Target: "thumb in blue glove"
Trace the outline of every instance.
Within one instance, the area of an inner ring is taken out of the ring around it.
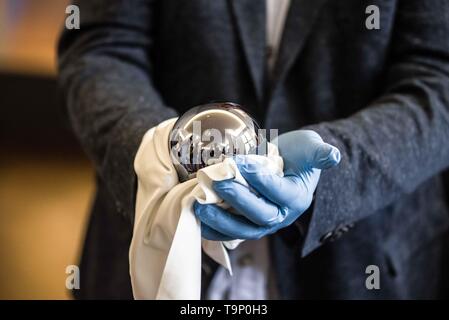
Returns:
[[[279,176],[270,172],[253,157],[241,156],[236,156],[235,160],[241,174],[257,194],[232,179],[214,182],[213,187],[216,193],[220,197],[238,212],[238,214],[232,213],[212,204],[202,205],[196,202],[194,206],[195,215],[202,221],[202,236],[208,240],[226,241],[236,239],[257,239],[272,233],[293,223],[311,204],[320,176],[321,170],[330,168],[338,164],[340,160],[340,153],[337,148],[324,142],[316,132],[308,130],[297,130],[280,135],[273,143],[278,145],[279,151],[284,161],[284,177]]]

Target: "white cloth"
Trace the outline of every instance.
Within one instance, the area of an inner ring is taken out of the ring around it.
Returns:
[[[179,184],[176,171],[172,164],[169,153],[168,138],[176,119],[170,119],[149,130],[144,137],[135,158],[134,165],[138,180],[134,229],[129,255],[131,282],[135,299],[199,299],[201,286],[201,248],[213,259],[232,272],[229,257],[223,243],[201,239],[200,223],[195,217],[192,206],[195,199],[201,203],[215,203],[225,207],[224,202],[215,194],[211,187],[212,181],[233,178],[243,185],[248,186],[231,157],[222,162],[202,169],[196,173],[198,177]],[[282,175],[283,163],[276,147],[270,144],[268,157],[253,155],[260,158],[273,173]],[[228,243],[228,247],[233,247],[236,243]]]

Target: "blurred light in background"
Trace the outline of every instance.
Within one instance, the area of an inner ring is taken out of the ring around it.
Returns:
[[[69,2],[65,0],[41,0],[37,1],[27,0],[0,0],[0,67],[2,71],[8,71],[29,73],[50,74],[55,74],[55,42],[58,37],[65,18],[65,8]]]
[[[65,10],[68,0],[0,0],[0,147],[0,299],[60,299],[71,298],[65,287],[66,265],[77,264],[89,205],[93,189],[93,172],[90,164],[84,156],[70,131],[63,115],[62,101],[58,94],[56,79],[55,46],[65,18]]]

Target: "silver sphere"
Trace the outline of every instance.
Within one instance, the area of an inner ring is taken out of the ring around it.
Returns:
[[[240,154],[246,155],[258,153],[258,148],[262,139],[258,134],[259,127],[255,120],[244,111],[239,105],[228,102],[214,103],[194,107],[181,116],[175,124],[170,134],[169,141],[169,149],[172,161],[177,171],[179,179],[182,182],[194,178],[198,170],[212,164],[223,161],[225,157]]]

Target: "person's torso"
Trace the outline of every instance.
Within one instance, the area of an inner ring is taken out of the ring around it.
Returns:
[[[392,60],[390,48],[394,40],[397,0],[347,0],[343,1],[309,0],[292,0],[272,77],[268,77],[264,1],[198,0],[183,1],[166,0],[158,2],[154,24],[154,38],[149,53],[152,58],[152,72],[154,83],[165,103],[182,113],[193,106],[213,101],[231,101],[244,105],[258,120],[263,128],[277,128],[282,133],[305,125],[347,117],[364,108],[383,92],[386,73]],[[336,241],[319,248],[304,259],[299,256],[299,248],[287,245],[277,236],[273,237],[272,248],[277,269],[282,297],[324,297],[328,298],[385,297],[411,297],[419,291],[419,284],[431,281],[443,257],[441,245],[431,245],[447,228],[448,214],[439,178],[435,177],[411,194],[405,195],[390,206],[357,223],[356,227]],[[367,291],[364,286],[365,268],[369,264],[377,264],[381,267],[383,291]],[[379,6],[381,14],[380,30],[368,30],[365,25],[367,5]],[[107,269],[114,261],[96,259],[95,254],[104,258],[93,235],[90,246],[91,262],[99,270]],[[119,219],[119,214],[102,214],[100,205],[93,218],[94,230],[111,223],[109,219]],[[111,234],[100,241],[113,247],[118,238]],[[431,261],[426,261],[418,252],[430,252],[430,248],[441,251],[431,253]],[[96,200],[105,205],[110,201],[104,194]],[[122,239],[130,239],[129,227],[119,232],[127,233]],[[109,287],[118,281],[111,274]],[[124,248],[119,260],[127,259]],[[418,274],[428,263],[428,268],[416,279]],[[100,190],[106,189],[101,181]],[[409,274],[415,279],[407,280]]]
[[[150,53],[153,58],[155,83],[167,104],[182,112],[193,106],[211,101],[232,101],[242,104],[256,116],[263,126],[276,128],[285,131],[308,124],[348,116],[364,107],[382,91],[383,79],[388,68],[390,43],[394,34],[395,2],[390,0],[364,1],[357,0],[337,1],[314,1],[292,0],[271,81],[267,70],[266,23],[265,1],[194,0],[186,2],[167,0],[159,4],[154,31],[155,36]],[[369,4],[376,4],[381,12],[381,29],[369,31],[364,24],[368,16],[364,11]]]

